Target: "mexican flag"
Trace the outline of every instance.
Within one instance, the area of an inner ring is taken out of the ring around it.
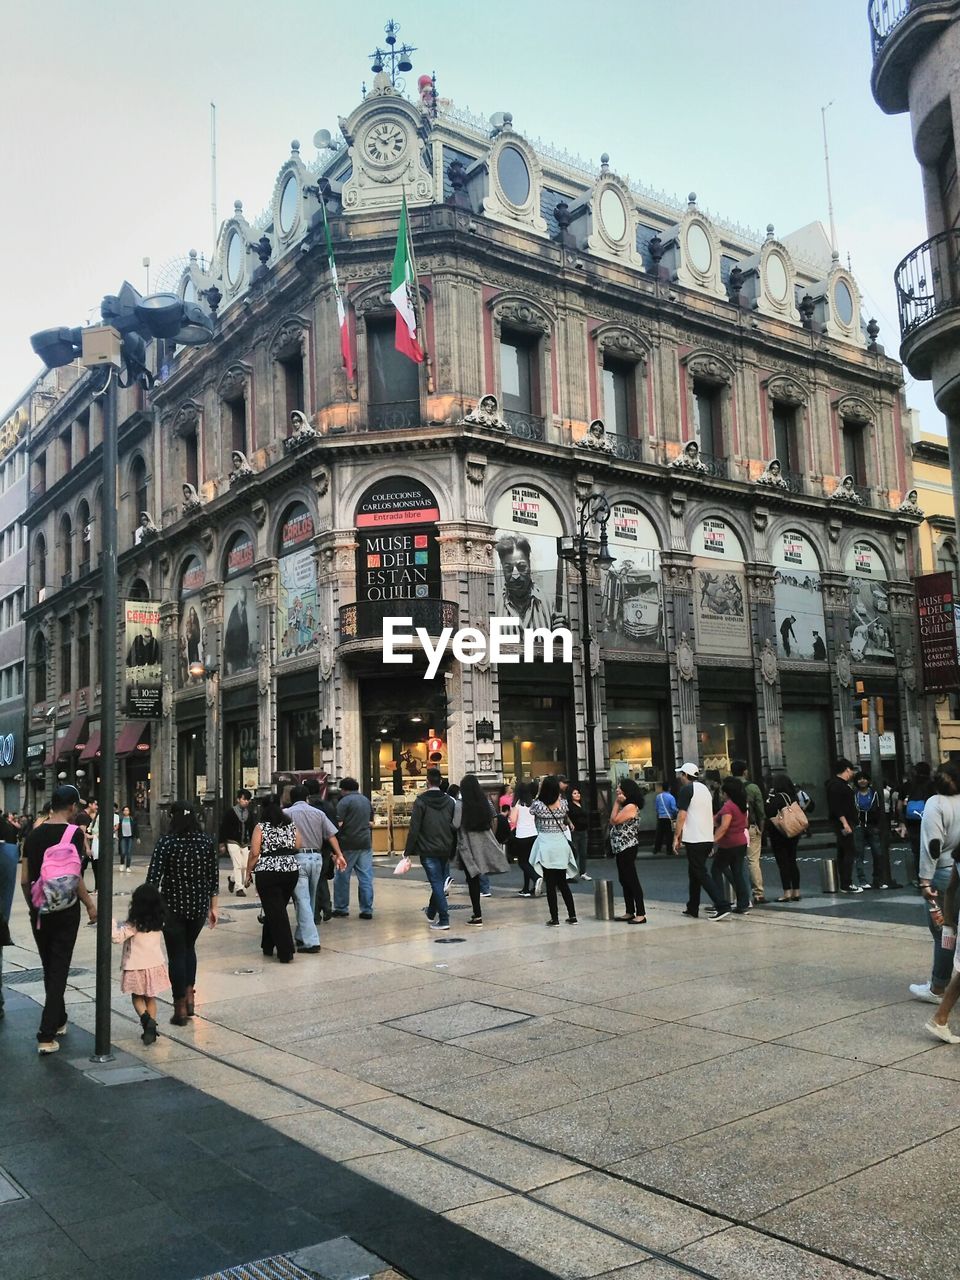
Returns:
[[[415,302],[417,283],[409,232],[406,198],[404,194],[391,280],[391,300],[397,312],[396,325],[395,348],[419,364],[425,359],[418,330],[417,311]]]
[[[343,298],[339,285],[330,229],[328,221],[325,203],[322,203],[326,244],[333,285],[337,311],[340,335],[340,341],[343,363],[347,373],[348,380],[352,382],[354,375],[352,355],[350,344],[349,329],[347,323]]]

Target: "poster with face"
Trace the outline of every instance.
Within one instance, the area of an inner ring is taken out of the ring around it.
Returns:
[[[537,488],[527,485],[516,485],[505,492],[496,504],[493,519],[495,530],[495,616],[516,618],[522,628],[550,628],[567,624],[563,563],[558,557],[557,538],[564,533],[559,515],[550,500]]]
[[[314,530],[312,518],[305,504],[297,503],[288,510],[281,526],[278,567],[279,588],[278,603],[278,656],[280,660],[292,658],[314,650],[319,642],[319,623],[317,577],[312,541]]]
[[[162,678],[159,634],[160,616],[160,602],[124,600],[125,704],[128,715],[142,718],[159,716],[161,708],[161,692]]]
[[[732,528],[719,518],[708,518],[698,526],[694,539],[694,604],[697,646],[700,651],[721,655],[745,657],[751,653],[745,577],[743,570],[743,551],[738,537]]]
[[[809,541],[798,531],[787,531],[778,537],[774,549],[774,561],[777,567],[774,578],[775,623],[777,631],[777,652],[780,657],[793,660],[827,661],[820,566],[816,553]]]
[[[844,567],[847,574],[850,599],[849,638],[848,643],[852,662],[894,662],[893,631],[889,611],[885,566],[876,548],[868,542],[855,542],[847,555]]]
[[[651,521],[633,504],[613,504],[607,531],[609,549],[615,560],[603,577],[600,631],[601,645],[607,651],[663,651],[663,626],[659,539]]]
[[[198,557],[191,557],[182,569],[180,585],[180,616],[178,638],[178,670],[181,687],[196,682],[198,678],[189,676],[190,664],[203,661],[203,647],[200,617],[201,612],[199,593],[205,583],[205,569]]]
[[[224,565],[224,602],[223,673],[228,676],[251,670],[255,667],[259,642],[258,617],[252,571],[255,555],[254,543],[246,533],[237,533],[229,544]]]

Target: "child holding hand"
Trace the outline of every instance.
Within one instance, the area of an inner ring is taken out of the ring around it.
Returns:
[[[155,885],[142,884],[133,891],[127,921],[119,924],[114,920],[112,935],[114,943],[123,943],[121,963],[121,991],[131,994],[133,1006],[139,1016],[142,1028],[141,1039],[146,1046],[157,1040],[157,1011],[156,996],[171,988],[162,930],[165,913],[163,900]]]

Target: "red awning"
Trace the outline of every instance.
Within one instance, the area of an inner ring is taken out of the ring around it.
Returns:
[[[84,715],[73,718],[65,733],[59,740],[54,750],[54,755],[58,761],[70,755],[84,738],[88,717]]]
[[[82,749],[79,757],[80,761],[91,761],[97,758],[100,754],[101,730],[92,730],[89,734],[87,743]]]
[[[121,729],[116,742],[116,754],[118,758],[132,754],[136,751],[143,738],[149,739],[150,721],[128,721]]]

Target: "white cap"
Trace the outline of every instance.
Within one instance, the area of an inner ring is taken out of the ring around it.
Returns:
[[[678,767],[677,774],[684,774],[692,778],[698,777],[699,773],[699,768],[695,763],[687,762]]]

